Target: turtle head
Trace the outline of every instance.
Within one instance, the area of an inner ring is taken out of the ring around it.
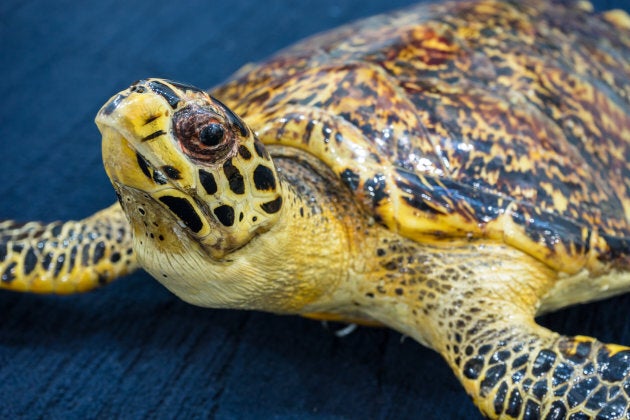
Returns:
[[[289,313],[321,311],[319,303],[347,273],[347,253],[346,222],[334,212],[336,198],[327,204],[316,202],[315,196],[326,187],[320,182],[315,188],[302,183],[299,190],[286,179],[281,180],[270,156],[252,130],[226,106],[203,91],[190,86],[158,79],[141,80],[110,99],[97,114],[96,122],[102,134],[103,163],[132,229],[134,250],[141,266],[171,291],[189,303],[209,307],[252,309]],[[283,170],[291,174],[291,179],[316,178],[305,166],[284,166]],[[315,243],[327,243],[325,247],[312,246]]]
[[[217,261],[246,244],[257,234],[270,228],[278,218],[282,205],[282,197],[276,171],[269,155],[261,143],[243,121],[221,102],[199,89],[190,86],[159,79],[148,79],[136,82],[132,86],[111,98],[98,113],[96,122],[103,137],[103,157],[105,167],[138,239],[169,242],[165,236],[170,234],[198,245],[199,250]]]

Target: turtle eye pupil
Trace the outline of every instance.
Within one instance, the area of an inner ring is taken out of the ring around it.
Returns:
[[[224,136],[224,130],[221,124],[213,123],[206,126],[200,131],[199,135],[199,139],[201,143],[207,146],[217,146],[222,140]]]

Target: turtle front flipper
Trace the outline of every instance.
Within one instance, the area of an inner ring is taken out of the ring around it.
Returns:
[[[525,257],[520,258],[516,255],[501,255],[501,249],[495,249],[498,259],[476,262],[465,259],[451,270],[449,288],[436,307],[441,308],[432,316],[435,327],[431,345],[442,354],[454,371],[475,403],[485,415],[492,418],[545,419],[584,419],[588,418],[625,419],[630,415],[630,348],[613,344],[604,344],[593,338],[583,336],[567,337],[535,324],[536,308],[545,308],[546,290],[558,281],[556,276],[546,268],[535,270],[536,264],[525,265]],[[597,277],[592,280],[593,284],[598,281]]]
[[[454,240],[416,245],[410,242],[383,240],[376,254],[380,280],[360,290],[365,298],[356,302],[375,319],[398,330],[439,352],[449,364],[477,406],[489,418],[547,419],[628,418],[630,411],[630,348],[611,344],[603,344],[590,337],[567,337],[537,325],[534,319],[541,311],[562,307],[554,293],[559,284],[565,284],[562,293],[565,305],[575,302],[569,295],[578,287],[568,287],[572,278],[545,265],[531,256],[499,243],[473,241],[458,243]],[[613,274],[618,285],[630,283],[629,271],[610,270],[603,274],[591,273],[588,283],[594,288],[604,284],[613,285]],[[400,258],[410,252],[413,257]]]
[[[477,330],[473,329],[462,335],[456,333],[453,337],[458,344],[453,344],[447,354],[447,359],[477,406],[488,416],[527,419],[603,418],[610,419],[626,418],[630,410],[630,348],[612,344],[604,344],[592,338],[583,336],[569,337],[559,335],[529,322],[515,325],[486,325]]]
[[[23,224],[12,221],[0,221],[0,288],[25,292],[66,294],[87,291],[108,283],[115,279],[136,269],[137,265],[132,248],[131,229],[118,203],[80,221],[56,222],[46,224],[35,221]]]

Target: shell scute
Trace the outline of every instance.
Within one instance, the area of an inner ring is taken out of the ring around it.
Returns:
[[[533,255],[559,270],[574,272],[589,264],[621,258],[627,254],[630,235],[630,32],[616,19],[562,3],[532,0],[517,2],[482,0],[418,6],[399,12],[368,19],[307,40],[244,72],[215,93],[246,118],[265,143],[297,147],[323,160],[383,224],[419,241],[439,231],[449,235],[499,239]]]

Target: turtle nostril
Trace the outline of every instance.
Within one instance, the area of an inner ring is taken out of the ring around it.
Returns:
[[[141,93],[145,93],[146,91],[146,87],[142,85],[134,85],[130,88],[130,92]]]

